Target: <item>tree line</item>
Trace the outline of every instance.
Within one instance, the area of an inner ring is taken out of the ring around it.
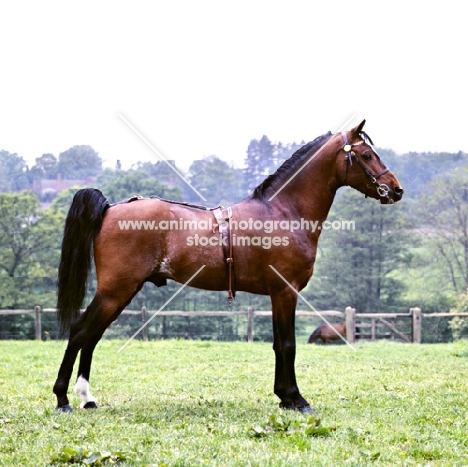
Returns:
[[[452,308],[459,310],[467,303],[468,269],[468,153],[410,153],[399,155],[388,149],[377,149],[382,159],[399,178],[405,190],[404,200],[395,205],[382,205],[349,188],[340,189],[330,213],[329,220],[354,220],[355,230],[324,231],[319,242],[319,252],[313,277],[303,294],[318,309],[342,309],[351,305],[360,312],[400,312],[412,306],[420,306],[426,311],[446,311]],[[44,194],[30,191],[34,184],[42,180],[55,178],[60,173],[64,179],[81,180],[93,177],[93,186],[100,188],[112,203],[136,194],[200,203],[200,198],[163,162],[138,162],[129,170],[103,168],[99,155],[89,146],[74,146],[57,157],[44,153],[31,168],[18,154],[0,151],[0,308],[30,308],[37,304],[47,307],[55,307],[55,289],[62,231],[66,214],[77,187],[58,193],[48,205],[41,204]],[[207,206],[230,205],[242,200],[264,179],[273,172],[305,142],[294,144],[273,143],[264,135],[247,146],[244,169],[233,167],[214,155],[193,162],[186,176],[207,200]],[[226,310],[226,294],[186,288],[167,308],[182,310]],[[156,309],[178,289],[178,284],[171,283],[166,287],[159,289],[147,284],[134,299],[130,307]],[[248,305],[258,309],[270,309],[269,298],[238,293],[233,309],[245,309]],[[96,281],[94,274],[90,279],[88,299],[94,294]],[[457,336],[468,331],[463,322],[457,325]],[[270,324],[265,322],[264,336],[270,336]],[[448,334],[454,331],[446,324]]]

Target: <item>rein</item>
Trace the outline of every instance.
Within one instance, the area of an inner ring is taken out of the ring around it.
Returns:
[[[354,144],[350,144],[347,137],[345,132],[341,132],[344,143],[343,150],[346,154],[346,159],[344,179],[344,185],[347,186],[347,177],[348,161],[351,167],[353,163],[353,159],[359,164],[370,181],[373,185],[377,185],[376,188],[378,195],[383,198],[387,198],[391,202],[390,198],[388,194],[390,190],[387,184],[382,184],[377,181],[381,176],[389,172],[389,168],[386,168],[376,175],[373,175],[366,167],[360,158],[359,159],[352,149],[354,147],[360,145],[364,143],[364,140]],[[366,189],[365,197],[367,198],[367,191]],[[368,190],[371,185],[367,185]]]

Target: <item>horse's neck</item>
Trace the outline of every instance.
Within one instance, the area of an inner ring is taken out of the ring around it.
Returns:
[[[340,185],[335,174],[335,168],[333,163],[328,168],[326,162],[318,161],[313,161],[305,168],[279,192],[277,196],[279,203],[287,206],[291,215],[300,218],[314,221],[323,222],[327,217],[333,202],[336,192]],[[330,174],[325,177],[324,174]]]

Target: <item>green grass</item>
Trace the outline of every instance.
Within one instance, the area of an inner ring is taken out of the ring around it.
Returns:
[[[389,343],[358,344],[356,353],[346,346],[298,346],[296,367],[299,385],[303,394],[320,414],[324,434],[314,437],[314,422],[304,415],[278,409],[278,401],[273,393],[274,355],[270,344],[219,343],[188,341],[133,342],[118,355],[122,341],[102,341],[96,349],[91,379],[91,389],[101,408],[93,411],[76,410],[70,415],[55,412],[55,398],[51,391],[65,346],[63,342],[24,342],[0,341],[0,466],[89,465],[176,466],[381,466],[468,466],[468,342],[420,346]],[[79,397],[71,393],[71,405],[78,407]]]

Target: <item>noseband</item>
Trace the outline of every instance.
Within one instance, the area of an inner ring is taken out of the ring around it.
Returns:
[[[386,168],[376,175],[373,175],[366,167],[359,157],[358,158],[352,148],[359,145],[364,144],[364,140],[354,144],[349,143],[345,132],[341,132],[344,143],[343,150],[346,154],[346,158],[344,180],[344,185],[347,186],[347,176],[348,162],[351,167],[354,160],[359,164],[370,181],[373,185],[377,185],[376,188],[378,195],[383,198],[387,198],[390,202],[392,201],[389,196],[390,188],[385,184],[378,183],[377,179],[388,172],[389,172],[389,168]],[[368,183],[367,188],[372,188]],[[366,191],[365,195],[367,198],[367,189]]]

